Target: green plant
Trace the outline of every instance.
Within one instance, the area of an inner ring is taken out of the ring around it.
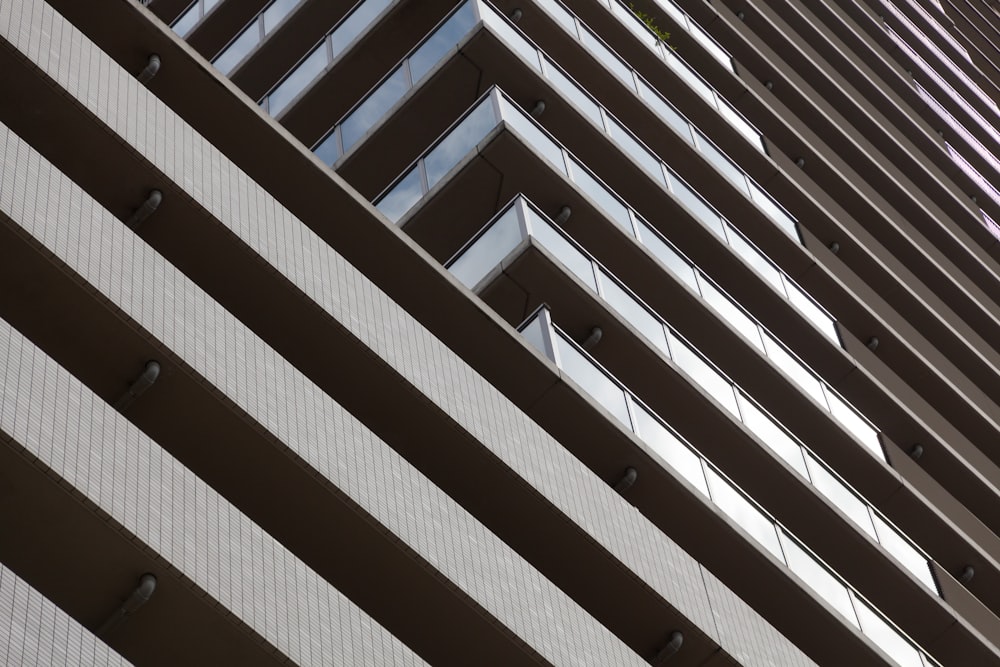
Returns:
[[[668,44],[669,42],[670,33],[660,29],[656,23],[657,18],[636,8],[631,2],[629,8],[647,27],[651,31],[656,35],[661,42]]]

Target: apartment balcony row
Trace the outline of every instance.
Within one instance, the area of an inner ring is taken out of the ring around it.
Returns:
[[[104,400],[114,400],[142,360],[159,359],[162,376],[142,399],[120,409],[130,421],[182,460],[329,581],[350,594],[387,629],[431,661],[456,662],[474,649],[482,662],[621,663],[654,658],[680,629],[684,635],[683,664],[703,664],[707,659],[807,665],[809,660],[756,612],[643,517],[332,249],[78,33],[52,19],[61,38],[45,45],[47,54],[77,47],[109,76],[66,80],[60,70],[47,72],[94,115],[79,125],[84,145],[89,126],[103,128],[103,151],[114,164],[127,146],[136,172],[159,171],[165,202],[139,229],[181,232],[186,249],[210,249],[201,259],[188,254],[183,274],[160,254],[162,235],[149,245],[51,163],[9,131],[3,144],[11,151],[3,193],[17,193],[5,206],[4,270],[38,286],[30,295],[5,293],[4,314]],[[350,226],[380,226],[398,241],[377,247],[382,258],[414,256],[465,301],[466,327],[485,329],[517,358],[540,361],[537,354],[459,288],[321,167],[312,166],[330,185],[316,197],[339,196],[334,208]],[[812,653],[828,652],[860,664],[879,664],[884,658],[859,633],[835,625],[810,640]],[[151,113],[118,116],[102,101],[129,96]],[[817,622],[828,612],[806,592],[783,584],[812,609],[805,614]],[[75,336],[68,342],[50,325],[53,312]],[[332,401],[333,394],[374,429],[373,433]],[[215,175],[188,182],[209,160]],[[419,270],[405,278],[434,286]],[[204,288],[239,314],[227,312]],[[381,582],[356,576],[363,569]],[[327,431],[331,421],[347,433]]]
[[[392,9],[387,2],[370,0],[359,4],[349,16],[335,25],[326,41],[328,45],[312,53],[327,56],[335,51],[344,55],[343,62],[334,63],[333,68],[315,83],[310,86],[310,80],[319,74],[323,64],[318,64],[320,71],[310,64],[314,56],[305,57],[296,70],[297,74],[287,78],[276,86],[272,84],[273,91],[281,94],[283,107],[290,102],[289,95],[294,95],[305,86],[305,92],[300,93],[293,108],[286,114],[281,114],[281,121],[307,144],[316,141],[317,132],[325,132],[329,118],[342,115],[337,105],[348,104],[355,98],[344,92],[364,87],[358,85],[353,76],[359,69],[350,57],[350,53],[343,53],[343,46],[357,37],[363,23],[358,16],[371,23],[386,14],[385,27],[380,23],[377,31],[380,45],[387,43],[395,45],[399,40],[399,31],[392,28]],[[902,302],[896,296],[892,305],[909,314],[911,319],[924,333],[933,332],[936,344],[933,348],[922,348],[916,360],[905,352],[907,345],[903,344],[904,357],[892,359],[895,352],[883,352],[896,371],[909,379],[911,385],[919,387],[924,386],[924,376],[917,378],[912,370],[924,365],[919,356],[935,358],[935,368],[943,369],[950,382],[962,383],[962,374],[973,377],[981,389],[963,389],[964,393],[973,395],[973,401],[982,406],[986,406],[992,402],[985,398],[985,393],[995,380],[995,374],[984,370],[990,367],[982,364],[983,351],[992,349],[983,339],[966,330],[959,334],[938,317],[932,315],[930,319],[920,312],[927,295],[923,294],[914,301],[911,296]],[[670,86],[672,100],[683,96],[684,91],[694,99],[708,97],[714,106],[725,112],[718,118],[728,120],[740,117],[732,111],[726,111],[725,102],[719,107],[720,98],[702,83],[698,83],[697,73],[685,73],[675,82],[681,84]],[[884,265],[861,267],[871,285],[886,280],[899,280],[904,287],[904,292],[910,292],[911,286],[921,283],[893,258],[891,263],[892,273],[887,273]],[[857,337],[866,340],[879,325],[868,317],[859,322],[851,315],[840,310],[841,321],[854,327]],[[959,350],[967,349],[969,337],[974,341],[971,357],[956,353],[947,359],[936,353],[936,349],[952,348],[956,343],[962,346]],[[739,120],[736,125],[729,124],[730,132],[735,132],[744,142],[746,136],[755,130]],[[702,114],[706,119],[702,124],[708,124],[713,131],[713,139],[718,140],[719,136],[717,124],[727,127],[727,123],[719,119],[713,124]],[[724,57],[719,46],[705,50],[712,54],[716,61],[723,61]],[[952,278],[946,276],[944,281],[927,281],[936,289],[944,289]],[[288,20],[289,24],[300,13],[306,13],[312,6],[305,2]],[[697,44],[712,44],[703,32],[696,32]],[[947,312],[951,305],[945,306],[944,301],[934,300],[935,309],[941,312]],[[981,416],[968,415],[961,423],[981,421]],[[805,216],[815,230],[815,211],[811,211]],[[949,372],[953,362],[958,362],[961,370],[957,375]],[[680,68],[673,63],[680,62],[676,57],[668,62],[673,71],[681,72]],[[889,342],[891,332],[882,330],[879,339]],[[254,51],[245,61],[245,68],[254,65]],[[647,118],[632,124],[637,127],[649,126]],[[543,3],[546,12],[552,12],[556,3]],[[530,23],[533,17],[530,13],[523,20],[525,24]],[[274,55],[270,54],[260,61],[269,61]],[[237,78],[244,67],[240,67],[234,74]],[[371,41],[375,39],[362,36],[361,41]],[[947,288],[942,294],[954,296]],[[825,211],[819,211],[824,218],[829,214]],[[686,25],[689,30],[694,24],[689,21]],[[814,244],[814,250],[821,252],[818,248],[820,244]],[[294,83],[291,93],[285,91]],[[891,344],[890,349],[899,350],[897,346]],[[303,78],[302,70],[310,73]],[[854,258],[854,252],[844,254]],[[634,35],[630,31],[629,38],[634,40]],[[881,290],[881,294],[888,294],[887,290]],[[617,3],[611,3],[612,8],[617,7]],[[914,307],[918,308],[917,313],[912,312]],[[977,299],[974,308],[979,308]],[[322,102],[311,102],[322,98]],[[341,47],[329,46],[336,43]],[[263,11],[270,11],[274,5]],[[271,42],[265,42],[263,46],[267,46]],[[596,43],[591,39],[588,44]],[[661,111],[662,105],[655,110]],[[869,252],[863,249],[862,254]],[[900,275],[899,279],[893,273]]]
[[[952,566],[952,570],[956,572],[960,571],[961,564],[957,564]],[[712,241],[713,244],[717,244],[717,242],[714,238]],[[926,441],[930,442],[934,439],[932,438]],[[781,279],[779,276],[779,283]],[[786,309],[789,306],[785,306]],[[792,319],[795,320],[794,316]],[[483,218],[479,218],[480,220]],[[702,233],[704,232],[699,232]]]

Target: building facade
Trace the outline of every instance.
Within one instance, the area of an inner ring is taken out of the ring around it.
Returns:
[[[201,0],[0,0],[0,482],[0,664],[601,665],[1000,665],[1000,224],[1000,13],[986,0]]]

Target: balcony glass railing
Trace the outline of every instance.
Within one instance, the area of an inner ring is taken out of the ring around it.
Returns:
[[[808,319],[832,340],[839,343],[833,319],[772,262],[686,184],[683,179],[549,58],[516,30],[506,19],[486,3],[472,0],[461,5],[448,17],[332,129],[312,150],[330,166],[361,140],[366,132],[379,123],[394,105],[451,50],[452,46],[477,28],[476,16],[532,67],[538,71],[584,115],[630,156],[661,186],[671,192],[695,213],[697,218],[729,244]],[[775,221],[785,225],[789,234],[797,234],[794,222],[771,198],[750,179],[742,180],[753,201]],[[661,114],[692,143],[699,132],[679,115],[668,107],[661,110]],[[707,149],[710,145],[699,139],[696,145]],[[708,152],[709,156],[718,159],[718,152]],[[726,173],[733,173],[726,162]],[[415,70],[413,62],[419,63]]]
[[[670,48],[666,46],[625,6],[614,0],[602,0],[609,8],[618,7],[613,13],[621,20],[626,21],[625,25],[642,36],[643,43],[652,48],[681,79],[708,103],[749,142],[759,150],[763,151],[762,135],[702,77]],[[537,4],[549,13],[552,18],[575,38],[623,83],[638,92],[636,77],[638,73],[623,59],[605,44],[602,39],[557,0],[535,0]],[[728,67],[733,67],[726,53]],[[643,32],[637,32],[640,25]]]
[[[987,119],[976,109],[928,63],[895,31],[887,25],[884,25],[885,31],[901,50],[905,52],[920,69],[922,73],[941,87],[957,108],[968,115],[982,131],[995,141],[1000,142],[1000,134],[992,122]],[[1000,122],[1000,115],[995,114],[994,114]]]
[[[271,0],[237,36],[212,59],[212,63],[219,71],[228,76],[238,64],[244,60],[296,7],[302,4],[306,0]]]
[[[426,36],[415,48],[333,127],[331,131],[313,147],[313,152],[329,166],[333,166],[337,160],[360,142],[371,129],[384,119],[389,110],[405,96],[407,92],[417,86],[454,47],[479,24],[481,13],[478,0],[470,0],[459,5]]]
[[[193,29],[197,25],[202,21],[207,14],[219,4],[223,0],[195,0],[171,25],[171,29],[180,37],[186,37]]]
[[[816,455],[761,407],[753,398],[686,340],[662,317],[647,305],[578,244],[520,195],[479,232],[446,266],[466,287],[473,288],[521,243],[529,237],[534,239],[585,285],[630,324],[650,343],[685,372],[693,383],[708,393],[772,451],[786,462],[864,532],[877,541],[923,584],[937,594],[938,590],[928,564],[928,557]],[[785,347],[697,268],[692,266],[703,297],[724,319],[742,332],[752,331],[761,352],[780,350],[782,355],[797,361]],[[811,381],[820,383],[820,391],[833,394],[833,390],[813,375]],[[799,366],[799,373],[812,373],[805,366]]]
[[[338,60],[356,41],[376,24],[392,6],[396,5],[401,0],[363,0],[354,6],[346,16],[333,27],[322,40],[299,61],[260,101],[260,106],[272,116],[276,116],[282,111],[324,72]]]
[[[882,0],[882,4],[893,16],[897,20],[906,27],[915,38],[927,47],[929,51],[935,55],[942,65],[950,72],[981,102],[992,110],[994,114],[1000,114],[1000,110],[994,100],[959,67],[948,56],[944,51],[936,46],[919,27],[902,12],[889,0]],[[919,59],[923,66],[929,66],[923,58],[915,53],[907,43],[906,48],[907,54]],[[970,106],[960,94],[952,89],[954,93],[966,106]],[[893,39],[899,38],[898,32]]]
[[[939,20],[926,10],[915,0],[905,0],[907,5],[924,19],[934,30],[940,37],[944,40],[971,65],[974,66],[971,58],[966,48],[959,43],[944,27]]]
[[[864,634],[897,664],[903,667],[936,667],[937,663],[912,640],[864,598],[841,576],[829,567],[763,508],[745,493],[665,422],[594,361],[588,354],[553,324],[549,312],[543,308],[521,325],[522,334],[574,382],[666,462],[671,469],[698,491],[753,540],[791,570],[810,589],[848,622]]]
[[[572,182],[616,223],[619,229],[646,247],[672,271],[699,293],[702,288],[692,264],[641,216],[554,140],[514,103],[495,88],[375,201],[377,208],[396,223],[432,189],[447,172],[464,158],[502,121],[524,141]],[[871,453],[884,461],[885,457],[877,429],[852,406],[845,401],[794,355],[787,352],[784,346],[767,345],[754,326],[736,327],[766,354],[797,384],[827,410]],[[820,328],[825,321],[836,341],[832,320],[747,240],[692,192],[687,190],[692,200],[679,199],[689,206],[701,205],[700,214],[696,209],[695,216],[713,214],[715,223],[721,226],[723,238],[777,289],[789,288],[785,294],[789,302]],[[710,291],[706,299],[715,296]]]
[[[466,9],[472,7],[491,30],[501,25],[504,29],[495,31],[533,67],[549,80],[557,90],[626,153],[656,181],[670,192],[694,213],[696,218],[733,247],[740,256],[754,267],[808,319],[833,341],[839,343],[833,319],[783,272],[683,181],[681,177],[543,53],[514,31],[507,20],[486,4],[474,0],[462,5],[440,28],[454,40],[464,36],[454,27],[469,25]],[[409,56],[389,75],[313,149],[329,165],[339,158],[345,145],[352,146],[361,139],[359,131],[347,131],[357,112],[365,110],[360,127],[368,128],[379,122],[373,116],[386,113],[404,93],[400,90],[392,95],[386,92],[397,78],[412,80],[412,77],[401,77],[397,72],[406,73]],[[732,170],[732,165],[700,138],[694,145],[701,147],[720,169],[734,178],[740,178],[745,192],[771,219],[797,238],[795,222],[753,181]],[[668,120],[692,142],[699,133],[681,116],[666,106],[660,116]],[[588,190],[588,194],[604,203],[609,214],[619,210],[620,205],[609,203],[618,196],[603,194],[604,184],[599,184],[596,190]],[[553,163],[565,173],[563,160]],[[627,214],[618,217],[627,228]],[[438,47],[439,56],[444,56],[443,47]],[[588,174],[581,176],[590,186]]]

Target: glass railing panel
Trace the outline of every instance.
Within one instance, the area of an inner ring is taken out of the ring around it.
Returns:
[[[627,428],[633,430],[625,392],[596,366],[587,359],[563,336],[555,336],[555,344],[561,368],[575,382],[594,398],[596,402],[607,410]]]
[[[385,79],[377,87],[344,121],[341,126],[341,139],[345,152],[361,139],[365,134],[394,104],[400,100],[409,88],[407,72],[402,68],[398,68]]]
[[[754,269],[773,287],[778,291],[784,293],[783,273],[751,243],[740,233],[730,225],[726,225],[726,235],[730,245],[741,258]]]
[[[667,358],[671,356],[666,334],[660,320],[644,307],[630,294],[618,285],[617,281],[601,269],[598,273],[601,279],[600,284],[600,293],[604,300],[651,343],[657,347]]]
[[[487,4],[481,4],[482,19],[517,53],[536,71],[541,72],[542,53],[511,24],[507,19]]]
[[[795,284],[790,281],[786,276],[782,276],[785,291],[792,305],[811,322],[814,326],[825,334],[833,342],[840,343],[839,335],[832,317],[814,301],[811,297]]]
[[[736,129],[740,132],[749,143],[754,144],[760,144],[760,134],[732,105],[723,99],[719,98],[717,102],[717,107],[723,117]]]
[[[702,79],[682,60],[677,55],[672,52],[664,53],[665,62],[672,71],[676,74],[694,91],[712,106],[716,106],[716,99],[713,88]]]
[[[392,3],[392,0],[364,0],[341,22],[334,29],[329,35],[330,47],[332,58],[336,59],[346,50],[348,46],[361,36]]]
[[[681,340],[678,336],[670,331],[669,348],[678,367],[691,377],[693,381],[721,404],[731,414],[739,418],[739,412],[733,386],[685,341]]]
[[[202,16],[202,7],[200,1],[196,1],[183,13],[179,16],[171,26],[171,29],[180,37],[185,38],[193,28],[200,20]]]
[[[700,132],[695,132],[696,142],[701,151],[717,169],[723,175],[750,199],[751,193],[744,172],[737,166],[710,141]]]
[[[535,123],[515,106],[504,98],[504,102],[502,108],[504,112],[504,120],[543,157],[559,171],[565,175],[569,175],[561,146],[551,138]],[[606,189],[599,187],[600,191]]]
[[[324,71],[329,62],[329,55],[327,45],[325,41],[312,50],[295,68],[267,97],[267,111],[273,116],[278,114],[317,77]]]
[[[765,336],[764,343],[767,356],[807,394],[823,407],[828,408],[823,390],[823,383],[807,371],[803,364],[789,353],[786,349],[770,336]]]
[[[497,125],[497,119],[493,106],[481,104],[449,132],[424,158],[424,163],[428,188],[432,188],[484,137]]]
[[[707,474],[711,498],[740,528],[748,533],[756,541],[770,552],[774,557],[783,562],[784,558],[778,536],[778,530],[772,520],[746,499],[743,493],[737,492],[735,488],[712,469],[708,469]]]
[[[731,71],[735,73],[735,69],[733,65],[731,55],[698,25],[672,0],[654,0],[662,8],[715,58],[718,62]],[[620,2],[620,0],[612,0],[612,2]]]
[[[233,69],[237,65],[251,52],[288,16],[295,7],[301,4],[303,0],[274,0],[261,10],[243,31],[212,59],[212,63],[223,74],[229,75]]]
[[[871,537],[877,539],[868,504],[862,500],[811,454],[807,454],[806,458],[810,477],[812,482],[821,493],[828,498],[855,524]]]
[[[408,59],[411,78],[413,86],[424,77],[443,56],[451,51],[472,28],[476,24],[477,20],[474,3],[468,2],[461,7],[437,28],[431,34],[412,54]]]
[[[547,311],[540,311],[526,323],[521,325],[519,331],[526,341],[547,358],[558,365],[555,354]]]
[[[674,435],[649,411],[640,405],[633,404],[636,424],[636,433],[651,449],[693,486],[708,497],[708,488],[704,470],[699,456],[689,447]]]
[[[603,41],[601,40],[588,29],[580,29],[578,32],[578,37],[585,47],[608,67],[608,69],[624,83],[629,86],[634,86],[632,75],[632,69],[623,63],[620,58],[604,45]]]
[[[472,289],[512,251],[516,248],[526,235],[516,207],[512,207],[497,219],[480,235],[467,245],[446,268],[467,287]]]
[[[577,249],[561,234],[543,220],[529,208],[530,234],[538,239],[544,247],[551,251],[562,264],[588,287],[595,292],[599,291],[593,263],[590,259]]]
[[[938,587],[926,559],[900,531],[876,514],[872,515],[879,542],[909,571],[930,590],[936,592]]]
[[[223,74],[228,76],[236,65],[240,63],[262,40],[261,29],[258,21],[254,21],[212,61],[213,65]]]
[[[731,56],[707,33],[701,28],[689,20],[689,32],[715,59],[732,72],[735,72]]]
[[[786,533],[782,530],[781,537],[781,542],[788,566],[797,575],[847,621],[859,628],[860,624],[857,618],[848,588],[823,565],[819,562]]]
[[[500,121],[498,110],[498,92],[492,88],[485,96],[444,134],[407,172],[374,201],[376,208],[395,223],[419,201],[432,187],[482,140]]]
[[[261,12],[261,18],[263,25],[263,30],[265,35],[271,33],[291,12],[291,11],[304,0],[275,0]]]
[[[694,144],[692,128],[685,118],[670,105],[665,102],[658,92],[645,82],[640,80],[639,85],[640,96],[648,105],[654,109],[661,120],[665,122],[690,144]]]
[[[744,423],[754,435],[771,450],[806,479],[809,480],[802,447],[790,436],[767,414],[741,392],[738,395],[739,408]]]
[[[647,28],[645,24],[637,18],[633,11],[624,5],[617,2],[605,2],[615,16],[619,18],[620,22],[642,42],[648,47],[654,50],[658,49],[661,42],[660,38]]]
[[[768,194],[758,185],[750,179],[747,179],[749,186],[751,199],[775,224],[789,235],[797,240],[799,239],[797,224],[795,220],[781,207],[776,203],[772,197]]]
[[[616,120],[609,118],[606,124],[608,132],[612,139],[642,167],[650,177],[659,182],[664,187],[668,187],[660,160],[640,143]]]
[[[721,238],[725,238],[724,226],[720,215],[699,195],[677,176],[670,172],[669,184],[671,191],[680,202],[684,204],[695,217]]]
[[[759,328],[754,320],[748,316],[734,304],[730,297],[724,294],[708,281],[703,279],[699,283],[699,288],[703,297],[722,317],[728,323],[763,353],[765,351]]]
[[[422,199],[425,193],[420,165],[416,165],[393,185],[391,190],[381,196],[377,201],[376,208],[392,222],[396,222],[418,202]]]
[[[549,60],[545,58],[543,73],[564,96],[568,98],[579,111],[585,115],[596,125],[601,126],[603,122],[600,105],[593,101],[590,97],[583,93],[579,86]]]
[[[577,23],[574,15],[559,4],[551,0],[536,0],[536,4],[544,8],[554,20],[555,20],[568,32],[576,36],[577,34]]]
[[[608,216],[612,220],[624,229],[631,230],[631,219],[629,215],[629,209],[587,170],[574,161],[570,163],[570,178],[579,185],[579,189],[594,201]]]
[[[884,454],[877,430],[875,429],[827,385],[824,390],[829,409],[835,418],[860,442],[880,458],[884,458]]]
[[[693,290],[697,292],[699,288],[695,268],[675,251],[656,234],[650,232],[646,226],[640,226],[639,231],[639,241],[667,268]]]
[[[785,565],[850,624],[859,629],[888,655],[903,665],[936,664],[862,597],[841,577],[827,566],[762,507],[740,489],[620,383],[605,371],[553,324],[547,310],[542,308],[520,328],[525,337],[549,358],[598,403],[606,408],[610,405],[619,412],[617,418],[666,462],[669,467],[693,485],[750,537]],[[567,358],[574,367],[573,372],[563,368]],[[624,405],[617,400],[619,390],[624,398]]]
[[[299,61],[260,101],[261,106],[272,116],[278,115],[286,106],[309,86],[326,68],[337,60],[347,47],[373,26],[374,24],[396,0],[362,0],[337,24],[309,54]]]
[[[338,159],[359,143],[373,127],[385,118],[390,109],[402,99],[408,91],[420,83],[424,76],[477,25],[476,3],[471,1],[461,5],[445,18],[388,74],[360,101],[337,122],[327,136],[320,140],[312,150],[329,166],[333,166]]]
[[[855,608],[863,633],[868,636],[895,662],[902,667],[922,667],[921,654],[915,647],[890,625],[866,603],[854,596]]]

